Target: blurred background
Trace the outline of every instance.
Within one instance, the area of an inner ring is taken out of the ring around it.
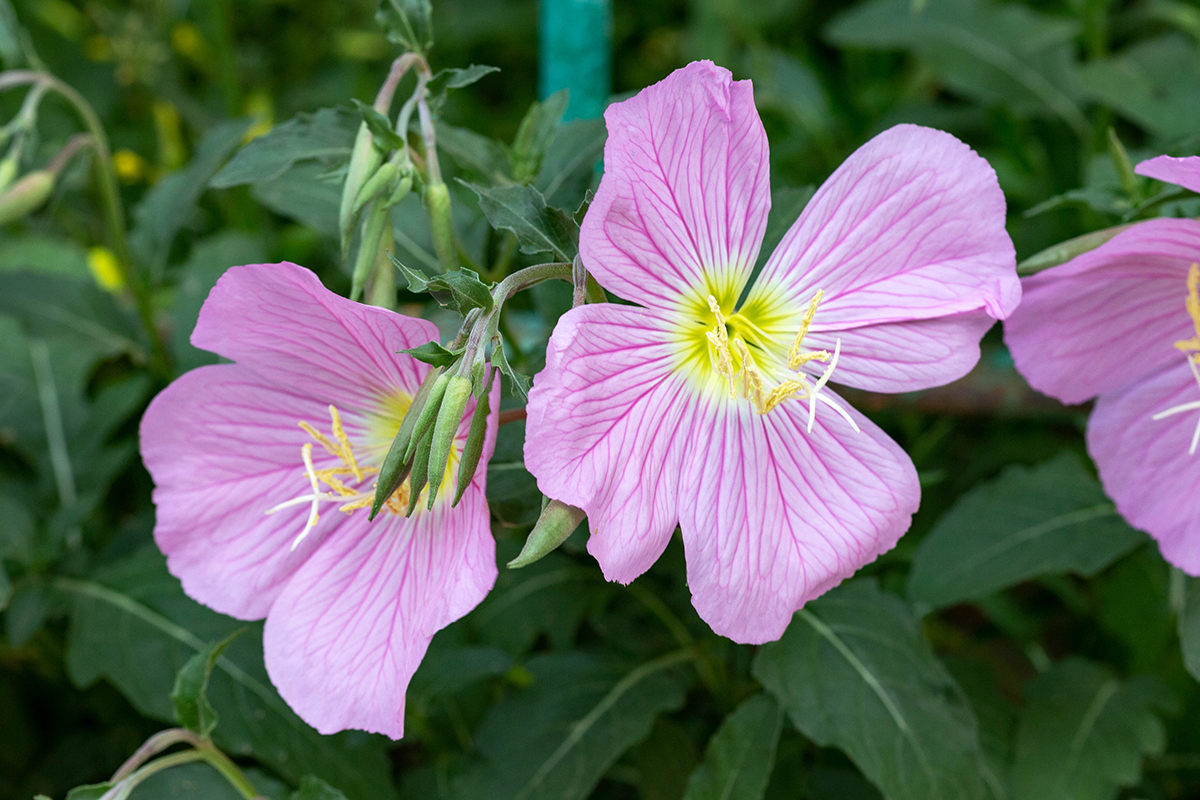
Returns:
[[[10,69],[29,65],[29,52],[87,99],[110,137],[121,197],[133,220],[131,245],[152,283],[153,313],[165,331],[172,367],[148,373],[139,336],[104,315],[120,291],[85,156],[65,165],[44,208],[0,229],[0,272],[33,272],[50,282],[5,285],[0,303],[0,577],[5,635],[0,640],[0,798],[61,797],[74,785],[105,779],[169,714],[152,693],[170,682],[178,656],[165,645],[130,638],[115,655],[101,641],[131,622],[63,599],[53,581],[117,563],[131,595],[163,608],[184,608],[158,564],[139,572],[152,521],[149,480],[136,456],[136,418],[169,375],[212,360],[186,343],[200,303],[223,268],[236,263],[288,260],[307,265],[337,291],[350,286],[334,235],[340,172],[357,122],[349,99],[371,101],[396,51],[375,22],[375,0],[13,0],[14,18],[0,19],[0,57]],[[1121,175],[1119,158],[1200,152],[1200,3],[1181,0],[612,0],[611,93],[624,97],[694,59],[709,59],[752,81],[770,143],[774,206],[768,240],[777,239],[821,181],[855,148],[890,125],[908,121],[947,130],[971,145],[994,166],[1009,204],[1009,228],[1020,260],[1077,235],[1155,214],[1198,216],[1200,203],[1156,183]],[[1142,545],[1090,577],[1045,576],[927,616],[925,633],[967,686],[981,668],[1002,697],[993,707],[1011,729],[1025,681],[1068,653],[1095,659],[1118,675],[1153,674],[1169,691],[1163,741],[1122,797],[1200,798],[1200,692],[1185,670],[1174,635],[1173,578],[1152,545]],[[1065,450],[1082,458],[1085,409],[1066,409],[1029,391],[1012,370],[996,329],[989,335],[980,369],[954,387],[896,399],[848,393],[908,449],[921,474],[926,496],[912,533],[869,571],[900,592],[922,537],[963,492],[1011,464],[1037,464]],[[509,143],[539,90],[538,4],[532,0],[434,0],[433,69],[483,63],[501,70],[449,95],[438,113],[445,124]],[[500,692],[522,676],[505,665],[448,697],[433,693],[410,737],[370,764],[396,780],[404,797],[445,796],[439,784],[471,751],[471,732]],[[595,797],[675,800],[724,709],[691,694],[687,705],[604,773]],[[475,646],[482,640],[514,658],[625,639],[640,648],[647,609],[603,586],[569,600],[571,621],[520,622],[522,632],[498,643],[469,625],[449,637]],[[789,729],[767,797],[865,798],[878,796],[838,751],[814,746]],[[337,107],[322,118],[330,153],[287,164],[269,181],[208,180],[237,147],[302,116]],[[510,321],[522,368],[533,374],[550,327],[570,297],[549,289],[521,298]],[[22,133],[19,172],[49,163],[80,128],[75,112],[53,95],[41,102],[35,130]],[[31,330],[12,293],[54,290],[70,297],[69,311],[104,328],[88,342]],[[528,477],[505,476],[494,465],[491,488],[502,548],[515,549],[536,514],[537,496]],[[593,154],[555,204],[573,212],[596,177],[603,126],[581,117],[559,147]],[[701,637],[705,630],[689,608],[678,543],[647,580]],[[467,249],[490,262],[506,244],[481,226],[469,191],[454,194]],[[396,209],[397,246],[411,263],[431,258],[418,206]],[[194,771],[143,796],[225,797]],[[447,134],[443,146],[451,174],[473,175],[471,139]],[[495,461],[519,468],[521,424],[507,425]],[[0,92],[0,122],[18,117],[25,92]],[[732,673],[746,675],[749,648],[722,650]],[[198,615],[193,629],[205,642],[228,627]],[[597,571],[575,542],[559,563]],[[291,777],[277,765],[259,770],[265,787]],[[46,386],[57,387],[55,424],[48,423]],[[257,743],[235,754],[262,767]],[[368,737],[339,739],[351,751]]]

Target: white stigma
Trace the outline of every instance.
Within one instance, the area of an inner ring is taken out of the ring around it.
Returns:
[[[1170,408],[1152,415],[1151,419],[1156,421],[1193,410],[1200,410],[1200,401],[1190,401]],[[1189,450],[1189,455],[1194,455],[1200,442],[1200,419],[1198,419],[1192,438]],[[1197,382],[1198,387],[1200,387],[1200,372],[1193,357],[1189,354],[1186,359]]]

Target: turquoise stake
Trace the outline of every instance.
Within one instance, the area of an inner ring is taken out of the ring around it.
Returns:
[[[539,27],[539,92],[542,99],[564,88],[570,89],[570,100],[563,120],[595,118],[601,115],[607,104],[610,88],[612,22],[610,0],[541,0]]]

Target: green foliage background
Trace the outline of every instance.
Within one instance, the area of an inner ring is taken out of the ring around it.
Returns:
[[[923,506],[900,546],[800,613],[781,641],[753,649],[714,636],[690,608],[680,542],[629,588],[604,582],[578,531],[561,550],[521,571],[502,570],[495,592],[471,615],[438,635],[408,694],[407,736],[400,744],[355,732],[322,738],[295,716],[273,691],[262,664],[261,625],[253,625],[210,664],[214,739],[271,799],[336,797],[313,774],[351,799],[400,798],[890,800],[1184,798],[1200,796],[1200,585],[1167,566],[1148,537],[1125,526],[1103,494],[1082,446],[1087,408],[1064,408],[1028,389],[1014,371],[994,329],[976,372],[950,387],[898,397],[846,392],[909,451],[923,479]],[[137,458],[136,423],[147,402],[172,374],[215,360],[186,339],[207,291],[230,264],[289,259],[312,268],[337,292],[351,288],[336,240],[339,188],[359,117],[349,99],[371,100],[396,50],[376,25],[371,0],[16,0],[14,18],[0,1],[0,55],[7,69],[24,65],[22,38],[96,109],[117,153],[134,254],[168,350],[162,359],[123,293],[104,290],[88,268],[88,249],[107,241],[96,190],[81,157],[64,171],[44,209],[0,231],[0,798],[64,797],[72,787],[106,780],[146,737],[174,721],[176,672],[242,625],[187,600],[152,545],[151,481]],[[822,180],[860,143],[896,122],[945,128],[975,147],[998,171],[1020,260],[1080,234],[1156,214],[1200,216],[1195,197],[1120,173],[1109,128],[1133,158],[1200,153],[1200,3],[1168,0],[821,0],[614,0],[614,92],[632,93],[695,58],[710,58],[751,80],[770,139],[774,204],[765,255]],[[597,120],[548,125],[543,148],[506,150],[535,99],[537,5],[531,0],[434,0],[434,69],[484,63],[501,69],[447,95],[438,113],[443,165],[452,180],[456,229],[468,256],[488,271],[573,255],[574,212],[596,178],[604,128]],[[521,460],[522,422],[504,425],[488,477],[500,561],[515,557],[541,503]],[[515,299],[505,318],[514,368],[533,375],[553,321],[571,304],[569,287],[544,285]],[[237,797],[208,767],[194,764],[158,774],[133,797]],[[412,268],[436,268],[427,221],[413,197],[392,211],[397,255]],[[43,166],[80,127],[67,105],[48,98],[21,167]],[[453,330],[456,318],[421,295],[401,291],[400,306]],[[21,92],[0,93],[0,120],[18,113]]]

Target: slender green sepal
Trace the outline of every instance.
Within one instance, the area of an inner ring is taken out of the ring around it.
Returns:
[[[427,433],[431,433],[439,411],[450,377],[446,374],[441,374],[436,379],[431,389],[427,400],[414,424],[410,441],[405,453],[405,460],[411,459],[418,443]]]
[[[370,513],[369,520],[373,520],[386,501],[408,476],[412,467],[412,458],[407,454],[417,419],[432,393],[433,386],[441,376],[442,369],[436,368],[429,372],[413,398],[389,449],[381,468]]]
[[[527,566],[542,558],[560,546],[575,530],[586,515],[584,511],[556,500],[551,500],[545,507],[526,541],[520,554],[506,565],[514,569]]]
[[[412,174],[404,174],[395,184],[393,189],[387,200],[388,206],[393,206],[397,204],[407,196],[412,189],[413,185],[413,178]]]
[[[422,490],[428,481],[430,454],[430,445],[433,434],[432,428],[417,440],[412,461],[412,466],[410,476],[410,490],[409,501],[405,516],[409,518],[416,507]]]
[[[486,437],[488,417],[490,413],[490,398],[494,367],[489,366],[486,377],[476,394],[476,404],[473,414],[472,421],[457,472],[456,492],[451,507],[456,507],[472,480],[480,461]]]
[[[430,491],[427,506],[430,510],[443,481],[449,458],[467,403],[472,393],[472,382],[470,378],[454,374],[448,382],[433,431],[429,461],[429,473]]]
[[[23,218],[43,205],[53,192],[55,181],[55,174],[47,170],[37,170],[27,174],[10,185],[0,196],[0,225],[5,225]]]
[[[375,263],[386,226],[390,224],[389,208],[378,199],[371,204],[362,224],[362,230],[352,275],[351,299],[356,301],[360,299],[368,276]]]

